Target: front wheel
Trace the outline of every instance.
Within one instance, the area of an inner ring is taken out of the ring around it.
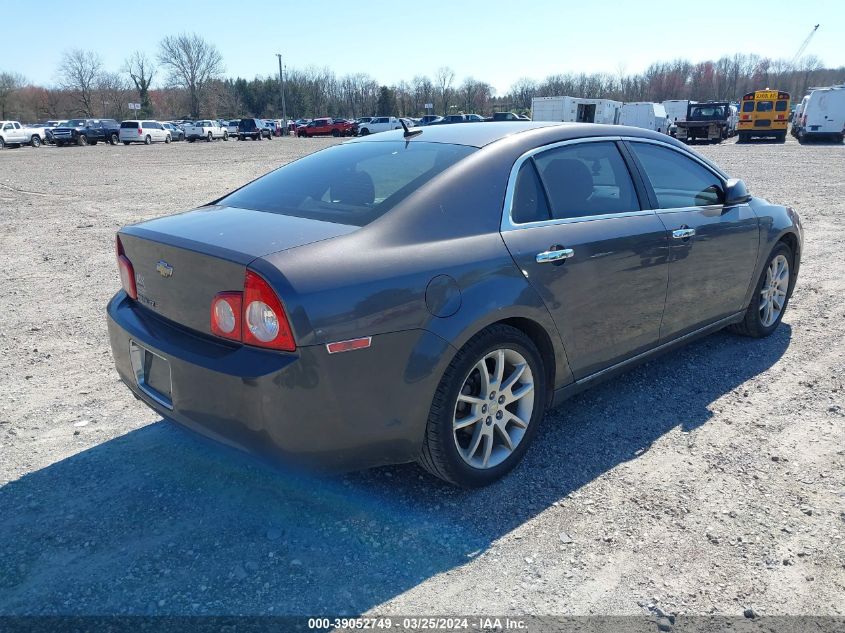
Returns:
[[[224,131],[223,138],[224,141],[228,141],[229,140],[229,136],[227,131]]]
[[[213,140],[213,136],[211,132],[209,132],[206,138],[207,142],[211,143]]]
[[[165,144],[170,144],[172,139],[171,140],[171,136],[168,134],[165,138]]]
[[[109,140],[110,144],[114,146],[118,144],[119,142],[119,137],[117,133],[112,133]]]
[[[489,484],[505,475],[518,464],[536,432],[544,413],[546,386],[545,373],[541,356],[535,344],[521,331],[507,325],[494,325],[474,336],[456,355],[445,372],[435,394],[430,411],[419,461],[422,466],[434,475],[458,486],[477,487]]]
[[[37,135],[32,135],[30,143],[33,148],[39,148],[42,144],[40,137]]]
[[[790,248],[784,242],[779,242],[770,255],[758,281],[743,320],[730,328],[739,334],[756,338],[763,338],[773,333],[780,324],[789,301],[794,281],[793,271],[794,256]]]
[[[0,139],[0,150],[4,149],[6,146],[6,144],[3,138],[1,136]]]
[[[88,138],[84,134],[80,134],[77,139],[77,144],[80,146],[84,146],[88,145]]]

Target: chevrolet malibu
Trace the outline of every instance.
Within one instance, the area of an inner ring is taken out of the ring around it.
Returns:
[[[286,165],[201,208],[123,228],[115,242],[122,287],[107,306],[110,340],[118,374],[135,395],[162,416],[247,450],[270,449],[283,459],[344,469],[416,461],[435,475],[460,486],[483,486],[504,475],[520,461],[537,432],[545,411],[581,390],[681,344],[723,328],[751,337],[768,337],[780,324],[797,278],[803,231],[796,211],[751,195],[744,184],[672,138],[635,127],[504,121],[394,131],[333,146]]]

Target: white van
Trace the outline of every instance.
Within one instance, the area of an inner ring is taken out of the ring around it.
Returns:
[[[622,105],[619,123],[623,125],[632,126],[668,134],[670,120],[663,105],[661,104],[649,102],[629,102]]]
[[[121,122],[119,133],[119,140],[125,145],[135,142],[149,145],[154,142],[161,142],[170,143],[172,139],[170,131],[166,128],[160,122],[151,120],[129,120]]]
[[[805,106],[809,99],[809,95],[805,95],[801,101],[796,107],[792,115],[791,120],[791,127],[790,132],[794,137],[798,136],[799,123]]]
[[[814,138],[827,138],[841,142],[845,141],[845,85],[812,89],[805,102],[802,101],[802,110],[798,122],[798,129],[796,135],[800,142]]]

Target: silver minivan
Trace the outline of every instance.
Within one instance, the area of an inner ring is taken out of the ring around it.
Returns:
[[[149,145],[154,142],[161,142],[170,143],[172,139],[170,131],[165,128],[161,122],[150,120],[128,120],[122,122],[120,126],[119,139],[124,145],[128,145],[133,142],[142,143]]]

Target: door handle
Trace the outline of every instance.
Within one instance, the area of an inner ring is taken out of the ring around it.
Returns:
[[[575,254],[573,249],[563,248],[565,249],[554,250],[550,250],[539,253],[536,256],[536,263],[542,263],[555,262],[571,258]]]
[[[672,230],[672,237],[676,239],[687,239],[694,236],[696,232],[694,228],[680,228],[682,229]]]

